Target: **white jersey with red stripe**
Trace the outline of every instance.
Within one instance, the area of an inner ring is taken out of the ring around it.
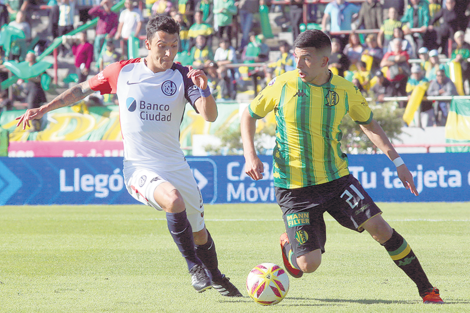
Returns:
[[[199,90],[187,76],[189,69],[178,64],[173,64],[172,68],[162,72],[154,73],[146,65],[144,59],[139,58],[113,63],[88,81],[92,90],[99,91],[103,94],[116,93],[118,97],[121,129],[124,145],[124,168],[140,168],[176,170],[187,165],[179,143],[180,126],[187,101],[195,108],[195,101],[201,96]]]

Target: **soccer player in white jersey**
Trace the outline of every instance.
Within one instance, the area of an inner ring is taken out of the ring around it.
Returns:
[[[242,296],[236,287],[219,271],[217,256],[214,243],[204,224],[204,208],[201,194],[179,144],[179,129],[187,100],[206,121],[214,122],[218,115],[216,103],[209,90],[204,72],[172,63],[178,51],[179,26],[173,19],[165,16],[155,16],[150,19],[146,27],[147,37],[145,44],[149,52],[147,57],[128,60],[111,64],[91,79],[69,89],[42,107],[28,110],[18,118],[18,126],[22,125],[23,129],[33,120],[38,119],[51,110],[70,105],[97,91],[103,94],[116,93],[119,101],[120,120],[124,146],[124,177],[128,191],[137,200],[156,209],[165,211],[169,230],[175,242],[186,261],[192,278],[192,285],[199,293],[213,287],[224,296],[235,297]]]

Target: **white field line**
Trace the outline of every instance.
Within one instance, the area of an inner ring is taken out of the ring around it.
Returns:
[[[470,222],[470,219],[460,219],[456,220],[452,219],[386,219],[386,221],[395,222]],[[212,222],[267,222],[282,222],[282,219],[209,219],[206,218],[205,221]],[[148,220],[166,221],[166,218],[153,218]],[[332,218],[325,218],[325,221],[329,222],[332,221],[337,221]]]

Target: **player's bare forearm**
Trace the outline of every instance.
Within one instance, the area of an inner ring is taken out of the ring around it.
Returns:
[[[86,81],[71,88],[61,94],[49,103],[38,108],[31,109],[27,110],[24,114],[17,118],[17,127],[22,125],[23,130],[27,128],[25,127],[30,125],[29,121],[36,119],[40,119],[46,113],[53,110],[70,105],[79,101],[86,97],[94,92],[90,87],[88,81]]]
[[[392,145],[387,136],[380,125],[374,120],[372,122],[366,125],[361,124],[360,126],[363,132],[364,132],[374,145],[375,145],[385,154],[392,160],[393,160],[399,156],[395,149]]]
[[[254,137],[256,130],[256,119],[250,116],[248,108],[243,112],[241,119],[241,134],[243,146],[245,161],[245,171],[248,176],[255,180],[259,180],[263,178],[264,167],[262,163],[257,155],[256,150],[254,144]]]
[[[399,155],[390,142],[388,138],[383,130],[379,124],[374,120],[370,124],[366,125],[360,125],[361,128],[371,141],[385,154],[393,161],[399,157]],[[412,174],[404,163],[403,163],[397,167],[397,172],[398,176],[402,182],[406,189],[410,190],[413,194],[417,196],[418,192],[416,188],[414,183]]]
[[[197,100],[196,101],[196,109],[197,107],[199,113],[205,120],[209,122],[213,122],[217,119],[218,115],[218,111],[216,102],[212,95],[208,96],[210,97],[201,97]]]
[[[47,105],[43,106],[46,111],[47,112],[63,107],[68,106],[77,102],[83,99],[94,92],[90,87],[88,81],[86,81],[73,87],[67,90],[58,96],[54,99]]]

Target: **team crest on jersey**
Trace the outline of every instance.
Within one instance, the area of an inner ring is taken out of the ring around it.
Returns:
[[[136,108],[136,100],[134,98],[130,97],[126,99],[126,105],[127,107],[129,112],[134,112]]]
[[[164,82],[163,83],[161,86],[162,92],[167,96],[171,96],[175,94],[177,90],[176,84],[172,81],[170,80],[168,80]]]
[[[339,94],[332,90],[329,90],[325,97],[325,105],[329,106],[333,106],[338,104],[339,100]]]

